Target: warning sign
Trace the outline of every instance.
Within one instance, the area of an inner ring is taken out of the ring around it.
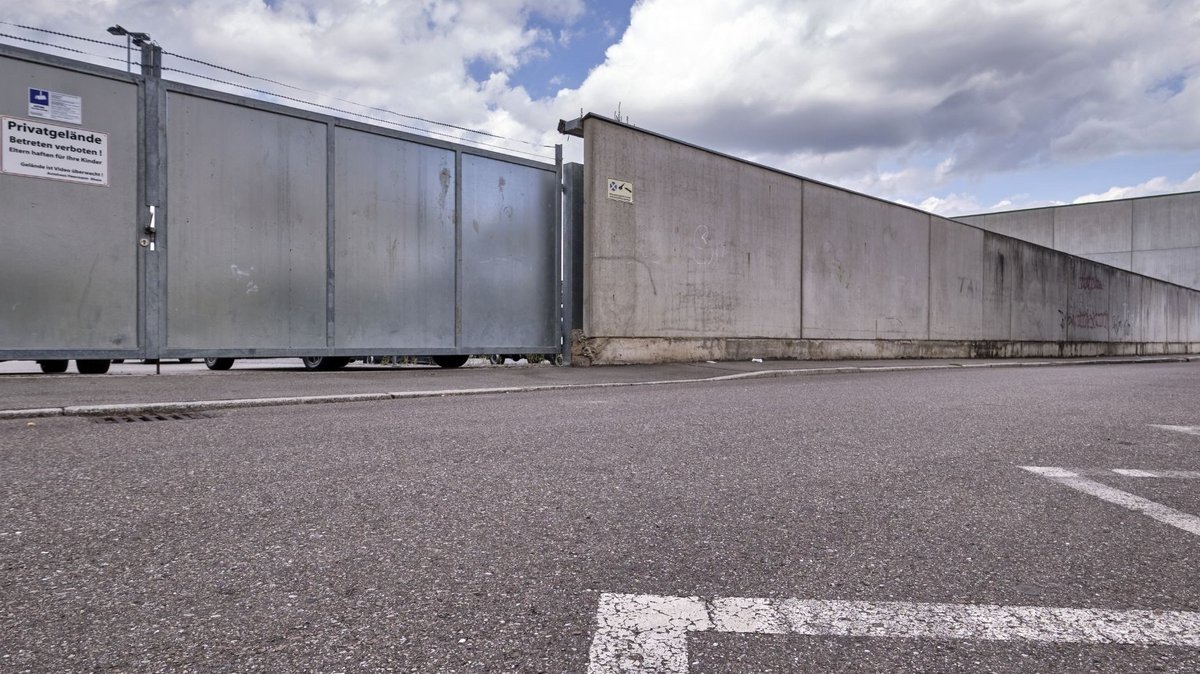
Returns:
[[[34,88],[28,88],[29,95],[28,112],[29,116],[74,124],[82,124],[82,97]]]
[[[49,123],[6,116],[0,118],[0,124],[3,128],[2,154],[0,154],[0,169],[3,173],[97,185],[108,186],[108,134],[63,126]]]
[[[608,185],[607,198],[627,203],[633,203],[633,183],[629,182],[621,181],[609,178],[607,181]]]

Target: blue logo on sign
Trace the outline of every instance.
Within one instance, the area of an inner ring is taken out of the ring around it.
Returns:
[[[49,91],[41,90],[31,88],[29,91],[29,104],[46,106],[49,105]]]

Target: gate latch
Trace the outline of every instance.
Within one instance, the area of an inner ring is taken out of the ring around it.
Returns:
[[[139,245],[143,247],[147,247],[151,250],[155,250],[156,231],[156,207],[150,204],[149,208],[150,218],[149,222],[144,228],[144,233],[147,235],[139,240]]]

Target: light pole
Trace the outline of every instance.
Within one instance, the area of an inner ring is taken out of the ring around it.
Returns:
[[[106,29],[108,33],[115,36],[125,36],[127,45],[127,72],[131,72],[131,45],[135,44],[140,47],[151,41],[150,34],[143,32],[136,32],[130,31],[117,24]]]

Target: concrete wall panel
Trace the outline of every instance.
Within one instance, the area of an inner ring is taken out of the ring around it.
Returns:
[[[1186,338],[1187,342],[1194,344],[1200,342],[1200,295],[1196,294],[1189,294],[1189,302],[1190,304],[1188,328]]]
[[[1070,273],[1068,289],[1069,297],[1067,306],[1061,314],[1067,341],[1109,341],[1113,324],[1111,312],[1111,291],[1114,276],[1119,273],[1108,267],[1089,261],[1077,258],[1067,258],[1065,262]]]
[[[930,223],[930,339],[980,340],[984,337],[983,320],[983,248],[984,232],[943,218],[933,217]]]
[[[1015,250],[1017,254],[1012,269],[1012,318],[1011,339],[1019,341],[1065,341],[1067,336],[1064,316],[1069,307],[1071,269],[1063,254],[1038,246],[1017,242]]]
[[[804,285],[803,289],[804,337],[811,338],[890,339],[919,339],[928,337],[929,261],[929,215],[913,210],[811,182],[806,182],[804,205]]]
[[[1119,342],[1140,342],[1143,327],[1141,323],[1141,308],[1143,278],[1132,274],[1112,273],[1109,279],[1108,293],[1109,297],[1108,313],[1109,317],[1109,340]]]
[[[1054,209],[1045,208],[953,218],[957,221],[966,223],[983,229],[1047,247],[1054,247]]]
[[[792,338],[800,336],[801,227],[802,191],[801,180],[599,120],[587,125],[585,282],[585,330],[590,334],[612,336],[718,336]],[[632,204],[608,198],[608,179],[633,183]]]
[[[1109,253],[1081,254],[1080,257],[1123,270],[1132,271],[1132,252],[1126,251],[1125,252]]]
[[[1200,247],[1148,251],[1132,251],[1132,271],[1187,287],[1200,289]]]
[[[960,217],[955,220],[1114,266],[1195,289],[1200,289],[1200,192],[1169,195]]]
[[[1126,200],[1084,204],[1066,208],[1051,209],[1054,215],[1054,248],[1075,255],[1084,255],[1130,251],[1132,237],[1132,216],[1133,202]]]
[[[1133,200],[1133,250],[1141,251],[1196,247],[1200,247],[1200,192],[1187,193]]]
[[[1163,342],[1167,341],[1168,325],[1167,314],[1170,306],[1170,302],[1167,291],[1168,285],[1148,279],[1142,285],[1141,320],[1143,326],[1141,340],[1145,342]]]
[[[1008,340],[1012,338],[1012,294],[1013,270],[1017,261],[1018,251],[1021,241],[1004,236],[996,235],[989,232],[984,234],[982,315],[983,313],[983,340]]]
[[[1167,334],[1167,341],[1174,342],[1185,342],[1190,321],[1190,312],[1189,299],[1184,289],[1176,286],[1165,286],[1168,297]]]

